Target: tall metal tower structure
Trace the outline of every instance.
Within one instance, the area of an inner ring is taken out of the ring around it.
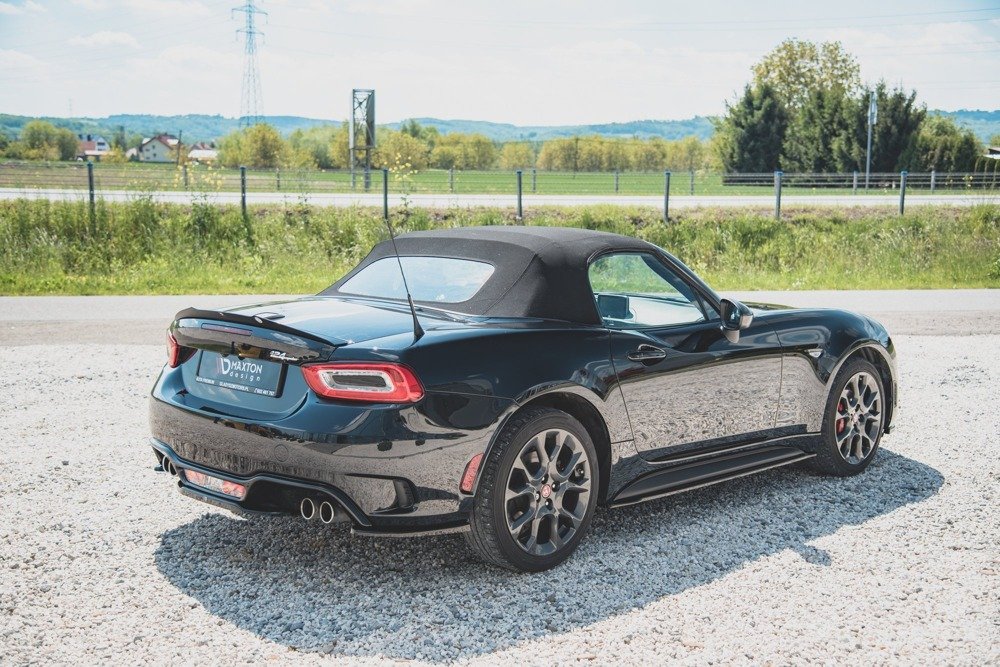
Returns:
[[[257,36],[264,36],[256,27],[256,18],[258,14],[266,16],[267,12],[257,7],[256,0],[246,0],[242,6],[232,9],[233,13],[240,12],[244,14],[245,22],[244,27],[237,30],[237,35],[242,34],[244,39],[244,67],[242,85],[240,117],[240,127],[248,127],[261,122],[261,111],[262,97],[257,46]]]
[[[355,183],[355,170],[363,169],[365,190],[370,189],[372,152],[376,145],[375,140],[375,91],[371,89],[352,89],[351,115],[349,123],[349,145],[352,181],[352,189]]]

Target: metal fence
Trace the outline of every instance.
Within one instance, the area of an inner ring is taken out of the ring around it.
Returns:
[[[241,188],[241,169],[212,168],[201,165],[184,165],[136,163],[118,164],[97,163],[93,165],[94,186],[97,190],[134,191],[238,192]],[[521,170],[521,186],[523,194],[653,196],[665,193],[666,172],[553,172],[529,168]],[[303,194],[381,192],[383,172],[376,169],[367,174],[345,170],[245,169],[247,191]],[[391,192],[442,194],[516,194],[519,180],[516,171],[423,170],[410,173],[388,172],[389,185]],[[787,194],[883,194],[899,191],[900,173],[871,173],[866,189],[864,172],[826,174],[812,173],[784,173],[782,181]],[[699,171],[674,172],[669,176],[669,194],[680,196],[759,195],[774,185],[774,173],[718,173]],[[0,188],[29,189],[88,189],[88,163],[4,162],[0,164]],[[915,193],[969,193],[1000,190],[1000,159],[991,171],[975,173],[909,173],[907,187]]]
[[[341,205],[379,205],[388,210],[390,192],[397,202],[422,197],[422,206],[472,205],[515,206],[517,219],[523,216],[525,201],[555,205],[594,203],[662,205],[664,219],[668,219],[672,197],[684,205],[743,203],[761,205],[772,199],[776,217],[780,217],[783,194],[799,200],[841,204],[853,202],[876,201],[882,204],[897,202],[902,214],[908,190],[913,195],[965,195],[992,201],[1000,191],[1000,170],[975,173],[877,173],[866,176],[858,172],[829,174],[805,173],[617,172],[553,172],[530,169],[510,171],[472,171],[438,170],[399,172],[382,169],[366,173],[330,170],[269,169],[265,170],[213,168],[201,165],[184,165],[0,162],[0,196],[67,198],[87,194],[92,208],[97,197],[115,199],[144,194],[166,201],[190,202],[199,197],[220,202],[239,202],[245,213],[249,196],[252,203],[286,201],[289,197]]]

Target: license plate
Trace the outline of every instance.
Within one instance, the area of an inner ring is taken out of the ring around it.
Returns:
[[[208,351],[202,353],[195,379],[201,383],[263,396],[274,397],[278,395],[283,365],[257,359],[242,359],[235,355],[224,355]]]

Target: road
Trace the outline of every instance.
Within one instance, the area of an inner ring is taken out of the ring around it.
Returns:
[[[382,194],[342,193],[247,192],[248,204],[264,204],[297,203],[305,199],[312,205],[339,207],[367,206],[382,207]],[[663,208],[663,196],[579,195],[548,195],[526,194],[523,198],[524,207],[606,205],[653,207]],[[405,197],[409,205],[424,208],[473,208],[477,207],[512,208],[517,203],[514,192],[506,194],[412,194]],[[782,207],[813,206],[831,206],[898,207],[899,195],[782,195]],[[100,190],[97,195],[108,201],[126,201],[143,194],[162,202],[187,203],[203,198],[213,202],[239,204],[240,194],[236,192],[202,193],[175,191],[159,191],[143,193],[133,190]],[[672,196],[669,204],[671,208],[728,207],[774,208],[774,195]],[[1000,202],[1000,196],[984,194],[907,194],[906,206],[942,205],[969,206]],[[86,199],[87,191],[78,189],[28,189],[1,188],[0,199],[22,198],[77,201]],[[404,204],[404,196],[389,194],[389,206],[395,208]]]
[[[182,295],[178,296],[72,296],[0,297],[0,345],[20,345],[86,343],[160,344],[174,313],[189,306],[210,307],[226,307],[289,298],[280,295]],[[726,294],[740,300],[775,303],[799,307],[843,308],[867,314],[883,322],[892,334],[941,335],[962,335],[995,333],[1000,331],[1000,290],[980,289],[959,290],[811,291],[780,291],[734,292]]]

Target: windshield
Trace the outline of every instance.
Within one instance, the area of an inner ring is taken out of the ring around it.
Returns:
[[[495,271],[491,264],[472,260],[427,256],[401,256],[400,260],[414,301],[441,303],[461,303],[475,296]],[[386,257],[377,260],[366,266],[339,287],[340,293],[382,298],[405,299],[406,293],[396,257]]]

